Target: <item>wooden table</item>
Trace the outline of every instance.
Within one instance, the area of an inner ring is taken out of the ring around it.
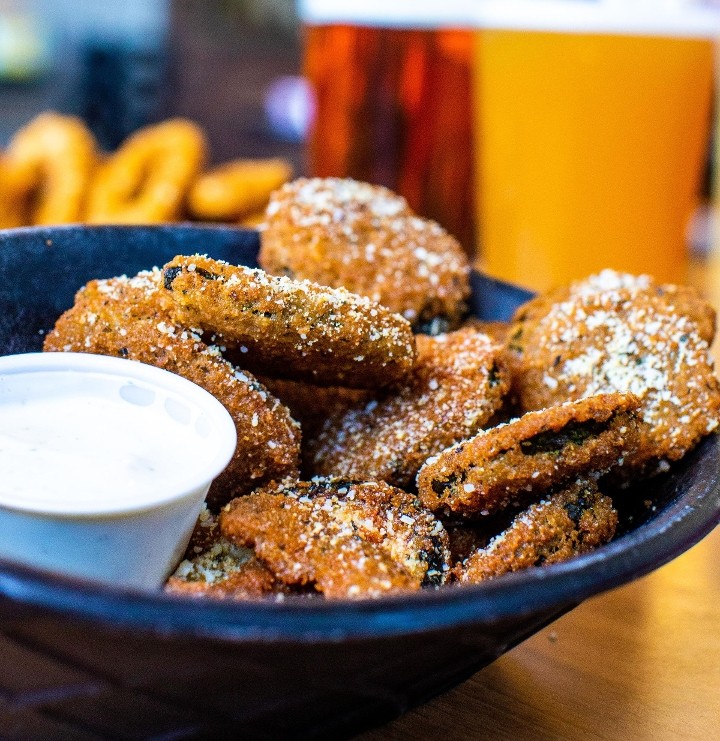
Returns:
[[[482,739],[522,741],[556,741],[560,739],[603,739],[643,741],[675,741],[679,739],[720,739],[720,526],[699,544],[662,568],[638,581],[587,601],[504,656],[460,686],[381,729],[361,735],[361,741],[440,739],[447,741]],[[693,263],[688,281],[701,287],[715,306],[720,306],[720,255],[707,262]],[[720,364],[720,347],[714,347],[716,363]]]
[[[554,741],[561,739],[626,739],[653,741],[720,738],[720,527],[698,545],[647,577],[586,602],[496,661],[464,684],[385,727],[361,736],[362,741],[393,739],[441,739],[445,741],[476,739]]]

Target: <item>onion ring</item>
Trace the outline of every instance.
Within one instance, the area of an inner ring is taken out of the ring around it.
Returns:
[[[9,165],[5,156],[0,152],[0,229],[22,226],[25,218],[21,188],[17,180],[17,169]]]
[[[75,223],[81,220],[86,193],[97,161],[97,151],[95,139],[80,118],[47,112],[38,116],[17,132],[11,141],[6,152],[5,165],[8,180],[12,182],[10,200],[19,203],[19,210],[15,211],[16,206],[11,208],[15,221],[25,224],[39,225]]]
[[[264,211],[272,192],[289,180],[292,175],[292,166],[285,160],[280,158],[251,160],[247,159],[233,160],[203,174],[193,184],[188,195],[188,207],[191,214],[200,220],[225,221],[239,221]]]
[[[182,215],[188,188],[202,168],[206,157],[207,145],[203,132],[196,124],[184,119],[172,119],[141,129],[129,136],[117,151],[99,168],[90,189],[85,220],[89,223],[122,224],[159,223],[178,220]]]

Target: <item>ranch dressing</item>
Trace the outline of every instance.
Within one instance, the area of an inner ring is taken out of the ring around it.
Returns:
[[[0,506],[28,511],[75,514],[111,513],[147,507],[165,499],[168,491],[180,496],[189,489],[193,463],[213,458],[213,440],[209,433],[209,423],[202,413],[182,398],[138,381],[106,376],[53,371],[28,374],[20,386],[13,384],[12,395],[5,393],[2,378],[0,387]]]
[[[53,510],[59,506],[72,511],[99,508],[134,507],[152,502],[157,496],[159,480],[174,486],[182,480],[183,461],[199,453],[196,440],[186,434],[177,421],[153,408],[145,408],[104,398],[71,396],[60,398],[35,400],[3,405],[0,409],[0,503],[12,507]]]
[[[131,360],[80,353],[30,353],[0,357],[0,560],[100,582],[116,587],[160,589],[183,555],[211,482],[226,466],[236,449],[236,427],[226,408],[207,391],[176,374]]]

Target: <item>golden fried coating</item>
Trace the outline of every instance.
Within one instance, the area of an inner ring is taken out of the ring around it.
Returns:
[[[238,344],[243,355],[243,367],[264,375],[310,381],[322,385],[374,388],[396,383],[408,375],[415,357],[415,343],[410,326],[403,318],[368,300],[345,291],[267,275],[263,271],[232,265],[200,255],[176,257],[163,268],[164,285],[173,299],[180,319],[187,325],[220,334],[228,341]]]
[[[11,228],[22,226],[27,217],[23,200],[23,183],[24,177],[13,167],[9,167],[5,156],[0,151],[0,229]]]
[[[488,545],[474,552],[453,568],[453,575],[459,582],[476,583],[529,567],[557,563],[586,552],[611,540],[615,533],[618,517],[610,499],[599,492],[596,482],[580,480],[555,493],[515,517],[510,527],[492,539]]]
[[[187,192],[191,184],[201,170],[206,158],[207,145],[204,133],[196,124],[184,119],[172,119],[142,128],[127,138],[120,147],[99,167],[88,194],[86,217],[87,223],[122,224],[150,224],[177,220],[182,216]]]
[[[252,550],[238,546],[223,538],[218,538],[208,549],[190,559],[183,560],[168,580],[165,589],[169,593],[194,597],[210,597],[218,599],[249,599],[287,592],[287,588],[255,557]]]
[[[12,205],[11,210],[15,224],[41,225],[75,223],[81,221],[87,190],[97,162],[96,142],[92,134],[79,118],[48,112],[39,115],[14,135],[7,148],[3,170]]]
[[[617,393],[592,397],[529,413],[508,423],[482,432],[472,438],[447,449],[427,461],[418,474],[418,493],[424,505],[432,511],[454,512],[467,516],[487,516],[517,503],[530,500],[581,475],[603,474],[620,465],[632,454],[638,444],[637,397]]]
[[[507,339],[508,333],[511,326],[509,322],[497,321],[488,321],[479,319],[473,316],[465,319],[462,325],[463,328],[470,328],[487,335],[496,342],[501,343],[505,343]]]
[[[271,193],[292,178],[292,165],[286,160],[279,158],[270,159],[241,159],[230,161],[200,175],[191,186],[188,195],[188,208],[192,216],[202,220],[219,221],[237,221],[259,212],[263,212],[268,203]]]
[[[351,598],[376,597],[395,591],[417,590],[424,585],[439,585],[445,581],[449,557],[447,536],[441,523],[420,506],[416,497],[381,482],[354,482],[337,479],[316,479],[309,482],[288,481],[268,486],[249,495],[235,499],[222,510],[220,517],[222,534],[237,544],[254,547],[257,556],[284,582],[291,585],[312,585],[329,598]]]
[[[289,591],[255,556],[253,550],[237,546],[221,536],[218,518],[204,505],[199,516],[184,557],[166,583],[165,591],[182,596],[199,597],[211,597],[221,599],[248,599],[262,597],[272,594],[281,594]]]
[[[500,356],[501,347],[493,343],[487,336],[472,329],[463,329],[435,337],[417,335],[418,359],[407,382],[397,390],[384,397],[359,404],[328,420],[317,438],[306,441],[311,471],[319,475],[337,475],[358,479],[378,479],[403,488],[411,485],[420,466],[430,457],[452,444],[475,434],[500,406],[509,386],[509,373]]]
[[[161,275],[157,269],[129,279],[125,277],[91,282],[77,293],[74,306],[62,315],[45,339],[45,351],[75,351],[118,356],[157,366],[183,376],[209,391],[225,405],[235,422],[238,440],[236,451],[229,465],[213,484],[207,500],[211,507],[219,507],[232,497],[250,491],[258,485],[273,479],[296,474],[299,456],[299,429],[286,408],[248,373],[238,370],[222,357],[217,347],[206,345],[198,334],[175,323],[166,308],[167,296],[160,283]]]
[[[658,284],[648,275],[637,276],[606,269],[597,274],[554,289],[537,296],[517,309],[511,326],[514,331],[522,329],[525,322],[529,326],[545,317],[553,306],[566,301],[572,297],[586,297],[612,291],[627,291],[652,295],[663,299],[680,315],[685,316],[697,324],[701,337],[711,344],[715,336],[716,314],[715,310],[694,287],[668,284]],[[524,343],[520,340],[517,344],[521,347]]]
[[[304,440],[314,438],[320,431],[326,420],[331,416],[343,413],[350,408],[370,399],[372,391],[339,387],[323,387],[288,379],[277,379],[261,376],[259,381],[289,409],[292,417],[300,423]],[[233,359],[233,353],[228,356]]]
[[[467,521],[460,523],[445,523],[445,527],[448,534],[451,563],[456,564],[464,560],[476,551],[486,547],[492,536],[499,531],[489,532],[484,521],[478,523]]]
[[[677,460],[720,423],[720,387],[714,373],[708,345],[714,331],[714,311],[691,289],[653,284],[650,280],[607,271],[519,308],[507,342],[516,390],[523,409],[540,409],[562,401],[610,392],[634,393],[641,401],[641,444],[626,460],[622,473],[627,476],[649,475],[666,469],[669,461]]]
[[[714,339],[716,331],[716,311],[702,296],[694,287],[666,284],[655,287],[655,294],[666,301],[674,310],[679,315],[688,317],[696,325],[701,338],[711,345]]]
[[[211,548],[221,537],[219,523],[217,516],[211,512],[206,503],[204,503],[200,512],[187,546],[184,556],[184,560],[190,560]]]
[[[466,302],[470,294],[468,260],[459,243],[436,223],[419,217],[412,212],[404,198],[382,187],[347,179],[296,179],[273,194],[266,212],[266,222],[261,234],[260,265],[271,274],[309,280],[332,287],[343,287],[383,305],[405,317],[417,329],[427,331],[428,326],[440,324],[439,331],[456,328],[466,311]]]

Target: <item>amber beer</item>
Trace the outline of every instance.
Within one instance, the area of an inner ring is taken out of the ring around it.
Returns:
[[[300,3],[304,16],[304,73],[312,85],[316,99],[316,114],[307,149],[309,173],[316,176],[347,176],[387,186],[403,194],[416,212],[439,222],[460,240],[468,252],[473,251],[475,242],[471,97],[472,33],[458,21],[453,24],[452,8],[438,20],[438,5],[423,17],[421,1],[409,15],[388,15],[389,2],[384,9],[371,2],[362,4],[315,2]]]

